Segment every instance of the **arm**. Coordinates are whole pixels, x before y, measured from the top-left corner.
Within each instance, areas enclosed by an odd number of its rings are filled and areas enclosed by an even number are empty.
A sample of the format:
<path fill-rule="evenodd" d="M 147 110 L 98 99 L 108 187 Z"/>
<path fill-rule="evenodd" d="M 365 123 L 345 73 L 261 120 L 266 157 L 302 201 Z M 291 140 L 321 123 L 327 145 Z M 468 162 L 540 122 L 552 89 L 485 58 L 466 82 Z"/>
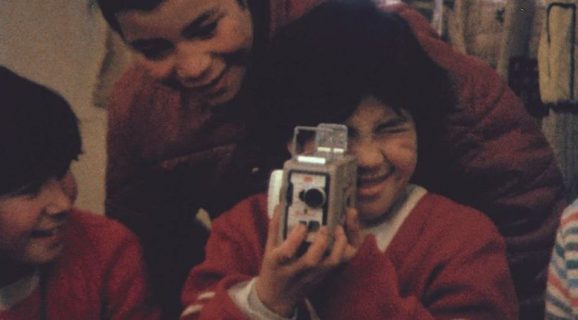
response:
<path fill-rule="evenodd" d="M 259 319 L 286 319 L 294 317 L 295 312 L 309 290 L 318 284 L 320 279 L 340 264 L 351 259 L 357 249 L 349 244 L 345 231 L 340 226 L 335 232 L 335 241 L 329 255 L 325 256 L 328 243 L 328 232 L 322 228 L 317 234 L 309 249 L 301 256 L 294 256 L 306 236 L 306 228 L 302 226 L 294 229 L 282 243 L 276 243 L 279 232 L 279 207 L 275 217 L 269 221 L 264 197 L 254 198 L 242 203 L 216 221 L 207 246 L 207 258 L 203 264 L 193 269 L 183 291 L 184 311 L 181 319 L 217 319 L 245 317 L 250 315 Z M 354 210 L 349 210 L 347 216 L 349 228 L 348 235 L 358 240 L 360 234 Z"/>
<path fill-rule="evenodd" d="M 211 234 L 205 248 L 206 257 L 203 263 L 192 269 L 183 289 L 182 298 L 184 309 L 181 319 L 242 319 L 244 315 L 231 298 L 228 291 L 230 287 L 249 280 L 258 275 L 264 247 L 267 224 L 267 218 L 257 213 L 253 215 L 257 221 L 248 221 L 249 214 L 238 216 L 238 212 L 252 212 L 252 205 L 244 201 L 229 212 L 223 215 L 213 223 Z M 236 218 L 230 218 L 231 212 L 236 214 Z"/>
<path fill-rule="evenodd" d="M 105 308 L 104 312 L 106 319 L 117 320 L 135 320 L 160 319 L 160 313 L 155 304 L 150 301 L 150 296 L 144 264 L 142 258 L 142 252 L 137 238 L 127 230 L 119 226 L 116 228 L 112 229 L 108 232 L 119 234 L 120 237 L 113 252 L 109 255 L 110 262 L 107 266 L 107 273 L 105 277 L 103 302 L 105 303 Z"/>
<path fill-rule="evenodd" d="M 576 296 L 575 292 L 576 286 L 575 281 L 578 276 L 576 270 L 576 246 L 578 234 L 578 202 L 574 202 L 564 213 L 562 218 L 560 227 L 557 234 L 555 245 L 552 252 L 552 256 L 549 269 L 546 298 L 546 319 L 573 319 L 576 315 Z"/>

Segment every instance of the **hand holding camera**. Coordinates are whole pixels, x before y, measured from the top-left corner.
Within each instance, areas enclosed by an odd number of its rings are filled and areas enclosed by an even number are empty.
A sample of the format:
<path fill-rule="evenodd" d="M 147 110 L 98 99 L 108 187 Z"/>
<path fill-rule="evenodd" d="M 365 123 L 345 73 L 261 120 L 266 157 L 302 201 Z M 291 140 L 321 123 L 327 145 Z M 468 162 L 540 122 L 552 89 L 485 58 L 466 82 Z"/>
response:
<path fill-rule="evenodd" d="M 355 254 L 362 241 L 355 204 L 357 164 L 354 157 L 345 153 L 347 149 L 347 127 L 335 124 L 321 124 L 317 127 L 296 127 L 294 133 L 292 158 L 285 163 L 282 174 L 278 172 L 272 174 L 269 193 L 270 210 L 277 204 L 270 222 L 264 258 L 259 276 L 256 282 L 256 291 L 261 301 L 270 309 L 280 315 L 288 317 L 292 315 L 296 306 L 316 284 L 322 281 L 327 273 L 339 265 L 350 260 Z M 311 148 L 302 153 L 297 151 L 300 139 L 299 134 L 304 131 L 314 132 L 314 144 L 310 145 L 311 139 L 304 140 Z"/>
<path fill-rule="evenodd" d="M 255 285 L 256 291 L 259 298 L 269 309 L 282 316 L 288 317 L 292 316 L 297 304 L 304 299 L 308 292 L 324 279 L 325 275 L 336 267 L 354 257 L 362 241 L 362 236 L 360 232 L 356 209 L 351 208 L 347 209 L 345 227 L 340 225 L 335 228 L 332 247 L 328 252 L 330 236 L 328 226 L 322 226 L 315 235 L 307 250 L 302 255 L 298 255 L 298 250 L 306 240 L 308 232 L 306 225 L 300 224 L 289 233 L 287 239 L 280 243 L 278 237 L 280 226 L 281 206 L 276 206 L 274 218 L 270 220 L 268 237 L 261 269 Z"/>

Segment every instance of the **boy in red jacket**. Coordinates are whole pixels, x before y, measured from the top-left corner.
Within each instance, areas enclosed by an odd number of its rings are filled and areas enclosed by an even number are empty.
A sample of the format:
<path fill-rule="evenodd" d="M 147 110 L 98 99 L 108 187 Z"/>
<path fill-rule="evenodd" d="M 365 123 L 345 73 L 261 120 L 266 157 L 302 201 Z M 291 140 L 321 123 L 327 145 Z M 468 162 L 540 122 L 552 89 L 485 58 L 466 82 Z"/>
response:
<path fill-rule="evenodd" d="M 20 320 L 37 319 L 159 319 L 159 311 L 145 300 L 148 294 L 140 247 L 137 238 L 123 226 L 106 218 L 72 208 L 76 195 L 76 183 L 68 166 L 81 154 L 81 141 L 76 118 L 67 102 L 63 98 L 46 88 L 21 77 L 0 66 L 0 309 L 0 319 Z"/>
<path fill-rule="evenodd" d="M 272 41 L 271 50 L 262 68 L 263 130 L 258 130 L 253 138 L 268 148 L 263 157 L 284 154 L 285 157 L 273 159 L 273 166 L 280 166 L 286 156 L 284 152 L 294 126 L 341 122 L 349 128 L 349 152 L 357 157 L 357 210 L 350 209 L 346 225 L 332 230 L 322 227 L 305 253 L 297 254 L 308 230 L 303 225 L 294 228 L 283 242 L 279 240 L 279 207 L 275 216 L 269 220 L 266 194 L 247 198 L 216 219 L 206 248 L 206 261 L 192 270 L 183 292 L 183 319 L 517 319 L 518 307 L 506 259 L 504 241 L 491 221 L 479 211 L 459 204 L 410 182 L 418 166 L 418 151 L 431 152 L 429 148 L 440 136 L 444 127 L 439 110 L 452 108 L 455 98 L 448 74 L 426 55 L 411 30 L 400 16 L 380 12 L 372 4 L 323 4 L 282 31 Z M 328 248 L 332 236 L 333 246 Z"/>

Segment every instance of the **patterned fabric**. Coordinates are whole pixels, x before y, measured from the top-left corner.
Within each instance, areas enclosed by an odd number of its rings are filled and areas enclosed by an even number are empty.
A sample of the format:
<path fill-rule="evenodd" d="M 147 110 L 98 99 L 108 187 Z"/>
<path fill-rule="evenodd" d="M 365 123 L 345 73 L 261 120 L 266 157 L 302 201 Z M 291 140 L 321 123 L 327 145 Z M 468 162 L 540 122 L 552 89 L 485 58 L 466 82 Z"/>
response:
<path fill-rule="evenodd" d="M 552 255 L 549 272 L 546 299 L 546 319 L 578 319 L 578 200 L 577 200 L 564 211 Z"/>

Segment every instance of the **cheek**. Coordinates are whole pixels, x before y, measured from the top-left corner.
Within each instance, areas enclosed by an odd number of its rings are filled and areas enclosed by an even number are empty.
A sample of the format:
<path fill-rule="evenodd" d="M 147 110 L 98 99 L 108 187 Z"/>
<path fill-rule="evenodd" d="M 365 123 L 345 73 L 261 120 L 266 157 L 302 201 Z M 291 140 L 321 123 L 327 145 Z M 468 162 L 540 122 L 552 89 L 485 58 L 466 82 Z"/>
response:
<path fill-rule="evenodd" d="M 414 172 L 417 161 L 417 145 L 416 141 L 414 137 L 404 137 L 391 142 L 389 146 L 388 155 L 391 162 L 409 179 Z"/>
<path fill-rule="evenodd" d="M 61 184 L 62 182 L 62 187 L 65 194 L 68 196 L 72 203 L 74 203 L 77 197 L 78 193 L 77 185 L 76 180 L 74 176 L 70 170 L 63 178 Z"/>
<path fill-rule="evenodd" d="M 38 215 L 34 214 L 37 210 L 33 208 L 15 207 L 9 211 L 2 209 L 0 212 L 0 248 L 3 250 L 15 250 L 24 245 L 29 234 L 37 225 L 39 222 Z"/>
<path fill-rule="evenodd" d="M 253 30 L 250 15 L 245 16 L 240 14 L 239 16 L 224 20 L 219 29 L 216 37 L 211 40 L 212 51 L 216 53 L 233 53 L 240 50 L 249 50 L 252 48 L 253 38 Z"/>

